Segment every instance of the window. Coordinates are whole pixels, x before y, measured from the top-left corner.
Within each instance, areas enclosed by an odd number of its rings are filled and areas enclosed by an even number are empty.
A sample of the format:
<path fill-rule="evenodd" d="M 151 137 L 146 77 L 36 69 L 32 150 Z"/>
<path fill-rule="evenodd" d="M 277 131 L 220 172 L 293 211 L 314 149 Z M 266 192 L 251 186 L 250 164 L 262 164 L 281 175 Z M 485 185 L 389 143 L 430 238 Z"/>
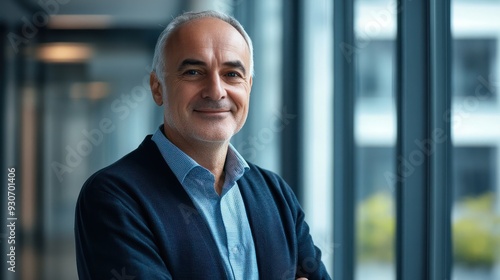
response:
<path fill-rule="evenodd" d="M 495 1 L 477 1 L 454 0 L 452 22 L 453 34 L 453 109 L 452 113 L 453 159 L 453 213 L 452 218 L 453 240 L 453 279 L 467 279 L 476 280 L 500 278 L 500 237 L 499 233 L 500 223 L 500 132 L 498 125 L 500 118 L 500 108 L 498 102 L 498 67 L 500 63 L 498 55 L 499 45 L 498 20 L 497 16 L 500 11 L 500 4 Z"/>
<path fill-rule="evenodd" d="M 355 2 L 354 21 L 355 51 L 353 55 L 355 83 L 355 108 L 354 117 L 355 147 L 354 151 L 355 157 L 354 179 L 356 192 L 355 198 L 356 262 L 355 278 L 360 280 L 381 279 L 395 279 L 395 223 L 396 225 L 394 187 L 391 181 L 386 179 L 386 174 L 395 172 L 395 166 L 396 116 L 394 94 L 394 69 L 396 29 L 396 12 L 390 1 L 369 1 L 359 0 Z"/>
<path fill-rule="evenodd" d="M 449 116 L 451 105 L 450 101 L 449 18 L 450 8 L 447 1 L 359 1 L 352 2 L 337 0 L 334 6 L 335 99 L 334 164 L 334 241 L 343 244 L 335 251 L 334 277 L 340 279 L 449 279 L 451 266 L 450 169 L 449 155 L 451 137 Z M 351 61 L 344 56 L 346 48 L 355 56 Z"/>
<path fill-rule="evenodd" d="M 322 251 L 322 258 L 329 273 L 333 276 L 333 253 L 339 245 L 334 242 L 332 233 L 333 225 L 333 206 L 331 202 L 333 196 L 332 183 L 333 177 L 331 171 L 333 167 L 331 142 L 332 144 L 333 128 L 331 122 L 333 115 L 332 77 L 333 73 L 332 64 L 332 11 L 331 1 L 325 0 L 315 0 L 311 1 L 304 1 L 304 7 L 302 11 L 305 37 L 302 41 L 303 55 L 308 58 L 304 60 L 303 85 L 300 93 L 304 95 L 302 107 L 304 125 L 301 135 L 303 145 L 304 171 L 303 182 L 304 206 L 307 220 L 315 243 Z"/>
<path fill-rule="evenodd" d="M 497 61 L 496 55 L 497 49 L 497 38 L 487 38 L 485 35 L 484 38 L 462 38 L 459 36 L 454 40 L 453 51 L 453 59 L 454 63 L 453 74 L 453 90 L 455 97 L 460 98 L 474 96 L 478 81 L 476 77 L 490 77 L 496 75 Z M 491 91 L 486 91 L 484 94 L 485 98 L 496 99 L 496 93 Z"/>

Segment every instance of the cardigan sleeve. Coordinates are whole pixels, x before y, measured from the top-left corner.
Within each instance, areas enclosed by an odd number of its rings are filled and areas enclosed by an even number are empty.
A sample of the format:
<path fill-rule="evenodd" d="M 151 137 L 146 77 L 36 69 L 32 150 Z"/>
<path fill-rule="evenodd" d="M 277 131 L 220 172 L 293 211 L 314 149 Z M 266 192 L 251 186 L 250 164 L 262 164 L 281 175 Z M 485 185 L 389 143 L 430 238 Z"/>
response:
<path fill-rule="evenodd" d="M 145 220 L 140 213 L 140 207 L 127 196 L 120 197 L 120 194 L 109 192 L 102 180 L 98 184 L 91 179 L 82 190 L 76 207 L 75 230 L 78 275 L 80 279 L 172 279 L 172 278 L 159 253 L 152 234 L 148 228 Z"/>
<path fill-rule="evenodd" d="M 246 204 L 247 215 L 249 219 L 253 234 L 259 268 L 259 278 L 264 279 L 285 279 L 290 280 L 304 277 L 309 280 L 326 279 L 331 279 L 321 259 L 321 251 L 315 245 L 309 232 L 309 228 L 306 222 L 304 213 L 294 193 L 287 183 L 277 174 L 249 163 L 251 168 L 239 182 L 241 192 Z"/>
<path fill-rule="evenodd" d="M 296 277 L 305 277 L 309 280 L 318 279 L 331 279 L 327 272 L 325 267 L 321 259 L 321 251 L 314 244 L 311 236 L 309 232 L 309 228 L 304 219 L 304 212 L 299 207 L 296 225 L 297 242 L 298 250 L 297 266 Z"/>
<path fill-rule="evenodd" d="M 282 183 L 285 189 L 286 196 L 295 218 L 295 231 L 297 243 L 297 264 L 295 274 L 296 278 L 304 277 L 310 280 L 326 280 L 331 279 L 321 258 L 322 254 L 320 249 L 316 247 L 310 234 L 309 227 L 305 220 L 305 215 L 294 193 L 287 183 L 283 181 Z"/>

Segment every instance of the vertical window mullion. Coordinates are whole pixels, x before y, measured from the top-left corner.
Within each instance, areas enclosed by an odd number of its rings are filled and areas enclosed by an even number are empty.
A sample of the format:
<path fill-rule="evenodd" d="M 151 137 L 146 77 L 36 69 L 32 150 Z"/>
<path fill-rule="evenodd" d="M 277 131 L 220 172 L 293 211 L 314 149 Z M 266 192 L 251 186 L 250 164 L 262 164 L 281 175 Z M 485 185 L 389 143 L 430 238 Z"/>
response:
<path fill-rule="evenodd" d="M 430 1 L 398 1 L 397 76 L 397 110 L 398 114 L 397 151 L 397 274 L 397 279 L 449 279 L 450 275 L 451 238 L 450 221 L 450 174 L 449 170 L 450 140 L 450 124 L 449 120 L 450 100 L 449 70 L 450 16 L 449 1 L 428 0 Z"/>
<path fill-rule="evenodd" d="M 353 56 L 346 53 L 354 44 L 354 10 L 353 1 L 335 0 L 334 7 L 334 124 L 334 242 L 341 245 L 336 247 L 334 253 L 334 279 L 354 279 L 355 243 L 355 229 L 354 225 L 355 217 L 354 150 L 354 67 Z M 346 54 L 352 59 L 347 60 Z"/>
<path fill-rule="evenodd" d="M 396 151 L 397 165 L 396 203 L 397 217 L 396 242 L 397 260 L 396 271 L 397 279 L 413 280 L 426 279 L 427 264 L 426 259 L 427 253 L 427 207 L 427 196 L 428 160 L 419 147 L 418 143 L 422 143 L 427 137 L 427 131 L 429 111 L 428 104 L 428 66 L 427 1 L 409 1 L 399 0 L 398 6 L 397 61 L 397 88 L 396 92 L 397 108 L 397 138 Z"/>
<path fill-rule="evenodd" d="M 428 132 L 429 140 L 429 147 L 426 151 L 431 158 L 429 187 L 430 197 L 429 234 L 430 238 L 429 249 L 429 280 L 450 279 L 452 259 L 451 252 L 451 205 L 452 201 L 451 186 L 451 164 L 450 160 L 451 150 L 451 134 L 450 121 L 447 116 L 451 111 L 451 76 L 450 72 L 451 50 L 451 31 L 450 0 L 431 0 L 430 9 L 430 86 L 431 126 Z"/>
<path fill-rule="evenodd" d="M 283 5 L 283 71 L 282 78 L 283 108 L 288 112 L 297 116 L 302 115 L 302 99 L 301 90 L 303 86 L 302 74 L 303 64 L 301 53 L 302 49 L 303 26 L 301 25 L 302 15 L 303 0 L 292 0 Z M 294 125 L 285 126 L 282 132 L 281 153 L 281 172 L 283 177 L 286 181 L 291 183 L 291 187 L 301 203 L 303 199 L 303 187 L 301 185 L 303 174 L 298 170 L 303 170 L 302 166 L 303 158 L 301 133 L 303 125 L 301 118 L 294 118 Z"/>

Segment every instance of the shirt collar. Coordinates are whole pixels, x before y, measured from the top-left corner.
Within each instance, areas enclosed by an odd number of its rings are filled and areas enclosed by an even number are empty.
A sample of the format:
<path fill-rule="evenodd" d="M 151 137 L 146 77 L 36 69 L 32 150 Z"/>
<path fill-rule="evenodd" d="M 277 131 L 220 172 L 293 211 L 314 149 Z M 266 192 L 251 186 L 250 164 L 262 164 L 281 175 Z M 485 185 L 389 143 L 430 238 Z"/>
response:
<path fill-rule="evenodd" d="M 184 183 L 185 178 L 193 169 L 199 167 L 207 170 L 200 165 L 193 159 L 171 142 L 163 133 L 163 125 L 161 125 L 152 137 L 152 139 L 159 149 L 162 156 L 173 172 L 179 182 Z M 241 155 L 237 151 L 231 143 L 229 147 L 224 168 L 226 173 L 226 183 L 234 183 L 249 169 L 249 165 Z"/>

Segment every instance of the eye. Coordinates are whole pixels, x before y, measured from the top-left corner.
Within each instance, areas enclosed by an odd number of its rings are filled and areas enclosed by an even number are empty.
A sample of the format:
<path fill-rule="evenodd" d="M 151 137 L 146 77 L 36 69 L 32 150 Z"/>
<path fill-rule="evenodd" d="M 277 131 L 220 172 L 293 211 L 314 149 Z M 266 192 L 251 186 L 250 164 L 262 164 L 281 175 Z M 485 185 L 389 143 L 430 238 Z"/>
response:
<path fill-rule="evenodd" d="M 199 75 L 200 73 L 199 71 L 192 69 L 186 71 L 182 74 L 190 76 Z"/>
<path fill-rule="evenodd" d="M 225 75 L 232 78 L 242 77 L 238 72 L 230 72 Z"/>

